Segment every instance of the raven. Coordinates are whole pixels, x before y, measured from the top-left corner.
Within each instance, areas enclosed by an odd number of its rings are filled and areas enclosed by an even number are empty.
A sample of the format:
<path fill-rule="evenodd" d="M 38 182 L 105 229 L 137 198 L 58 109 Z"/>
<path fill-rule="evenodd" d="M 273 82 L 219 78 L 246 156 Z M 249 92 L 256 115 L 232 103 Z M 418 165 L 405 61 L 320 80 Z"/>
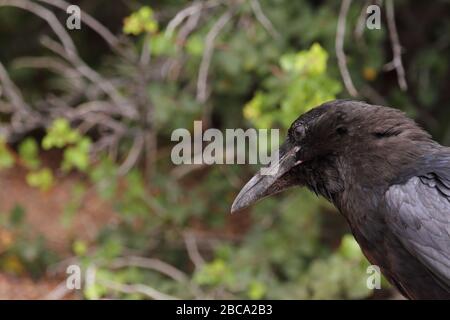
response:
<path fill-rule="evenodd" d="M 378 266 L 387 279 L 408 299 L 450 299 L 450 148 L 445 147 L 432 140 L 431 136 L 399 110 L 350 100 L 336 100 L 323 104 L 300 116 L 289 128 L 286 140 L 279 150 L 278 162 L 271 164 L 272 175 L 256 174 L 243 188 L 234 201 L 231 211 L 235 212 L 254 203 L 260 199 L 294 186 L 304 186 L 333 203 L 347 221 L 354 236 L 368 260 Z"/>

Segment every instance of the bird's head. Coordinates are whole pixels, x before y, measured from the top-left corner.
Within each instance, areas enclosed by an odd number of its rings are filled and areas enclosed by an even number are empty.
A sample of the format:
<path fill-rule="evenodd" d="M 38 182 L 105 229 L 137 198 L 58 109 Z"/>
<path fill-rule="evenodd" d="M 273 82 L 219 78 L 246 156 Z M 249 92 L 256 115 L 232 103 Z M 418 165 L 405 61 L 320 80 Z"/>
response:
<path fill-rule="evenodd" d="M 289 128 L 286 140 L 280 148 L 278 160 L 270 165 L 271 175 L 256 174 L 244 187 L 234 201 L 231 211 L 234 212 L 250 205 L 263 198 L 294 186 L 306 186 L 329 199 L 344 189 L 346 184 L 357 182 L 364 184 L 386 183 L 394 177 L 396 171 L 407 166 L 421 155 L 426 148 L 433 143 L 429 135 L 403 113 L 396 109 L 372 105 L 359 101 L 338 100 L 325 103 L 300 116 Z"/>

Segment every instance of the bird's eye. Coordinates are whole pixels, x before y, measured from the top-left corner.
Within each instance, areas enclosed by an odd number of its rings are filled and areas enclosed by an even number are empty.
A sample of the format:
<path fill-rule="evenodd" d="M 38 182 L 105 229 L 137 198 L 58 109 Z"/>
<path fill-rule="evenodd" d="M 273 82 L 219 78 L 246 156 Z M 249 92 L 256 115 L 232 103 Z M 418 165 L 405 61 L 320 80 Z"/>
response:
<path fill-rule="evenodd" d="M 348 131 L 346 127 L 340 126 L 336 128 L 336 132 L 340 135 L 341 135 L 341 136 L 346 134 Z"/>
<path fill-rule="evenodd" d="M 293 131 L 295 139 L 298 141 L 304 138 L 305 134 L 305 127 L 302 125 L 298 125 L 300 126 L 295 127 L 294 132 Z"/>

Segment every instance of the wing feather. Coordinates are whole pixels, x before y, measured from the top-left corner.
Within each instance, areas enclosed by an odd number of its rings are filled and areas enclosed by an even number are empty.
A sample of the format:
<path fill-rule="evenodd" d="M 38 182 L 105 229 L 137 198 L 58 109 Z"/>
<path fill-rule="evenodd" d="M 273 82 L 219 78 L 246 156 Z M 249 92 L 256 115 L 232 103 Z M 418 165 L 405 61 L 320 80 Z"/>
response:
<path fill-rule="evenodd" d="M 424 175 L 411 177 L 406 183 L 392 185 L 385 194 L 388 211 L 387 221 L 389 227 L 407 250 L 423 264 L 442 287 L 450 292 L 450 178 L 441 171 L 439 175 L 435 173 L 429 173 Z"/>

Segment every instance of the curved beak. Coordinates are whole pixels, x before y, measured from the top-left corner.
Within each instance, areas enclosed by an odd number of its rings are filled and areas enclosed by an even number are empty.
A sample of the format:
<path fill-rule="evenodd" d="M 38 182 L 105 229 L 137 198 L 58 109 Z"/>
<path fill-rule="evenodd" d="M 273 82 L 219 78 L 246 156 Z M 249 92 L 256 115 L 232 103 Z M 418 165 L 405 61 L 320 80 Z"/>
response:
<path fill-rule="evenodd" d="M 249 206 L 266 197 L 280 192 L 294 185 L 294 178 L 288 173 L 292 168 L 301 163 L 301 161 L 298 161 L 296 155 L 301 148 L 297 146 L 293 146 L 290 142 L 285 142 L 276 153 L 277 156 L 273 158 L 268 168 L 261 168 L 259 172 L 243 187 L 234 201 L 231 208 L 231 214 Z"/>

